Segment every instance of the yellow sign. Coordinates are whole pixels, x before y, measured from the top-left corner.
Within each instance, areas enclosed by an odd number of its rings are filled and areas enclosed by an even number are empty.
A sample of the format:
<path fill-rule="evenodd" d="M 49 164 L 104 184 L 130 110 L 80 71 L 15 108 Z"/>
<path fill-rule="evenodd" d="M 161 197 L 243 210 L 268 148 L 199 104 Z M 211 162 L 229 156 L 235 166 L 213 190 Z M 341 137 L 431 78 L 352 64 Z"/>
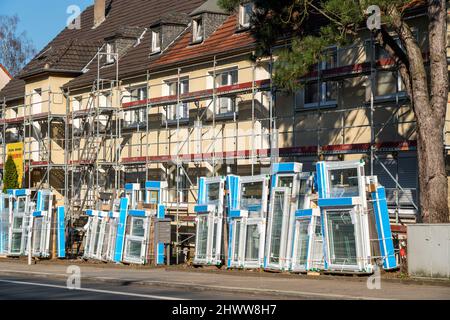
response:
<path fill-rule="evenodd" d="M 21 188 L 22 184 L 23 176 L 23 164 L 24 144 L 21 142 L 17 143 L 15 143 L 7 144 L 7 157 L 11 156 L 16 166 L 17 171 L 18 175 L 19 188 Z"/>

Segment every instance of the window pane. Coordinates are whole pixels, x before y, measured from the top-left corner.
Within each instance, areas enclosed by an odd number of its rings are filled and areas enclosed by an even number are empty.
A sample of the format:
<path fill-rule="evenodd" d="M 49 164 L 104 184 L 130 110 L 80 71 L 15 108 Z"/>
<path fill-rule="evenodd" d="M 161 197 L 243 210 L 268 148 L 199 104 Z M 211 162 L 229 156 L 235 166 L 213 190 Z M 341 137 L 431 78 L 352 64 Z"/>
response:
<path fill-rule="evenodd" d="M 219 195 L 220 183 L 211 183 L 207 184 L 207 201 L 208 203 L 215 202 L 219 200 Z"/>
<path fill-rule="evenodd" d="M 296 260 L 297 264 L 304 265 L 307 263 L 307 259 L 309 239 L 308 229 L 309 229 L 310 218 L 305 218 L 307 219 L 302 219 L 297 222 L 297 233 L 298 231 L 297 240 L 297 249 L 295 253 L 296 255 Z"/>
<path fill-rule="evenodd" d="M 278 183 L 277 187 L 285 187 L 292 188 L 293 186 L 293 176 L 283 176 L 278 178 Z"/>
<path fill-rule="evenodd" d="M 332 264 L 347 265 L 356 265 L 357 263 L 356 247 L 355 234 L 354 235 L 355 230 L 351 220 L 350 211 L 332 211 L 327 213 L 328 219 L 328 225 L 330 245 L 330 259 Z"/>
<path fill-rule="evenodd" d="M 333 198 L 344 197 L 351 197 L 359 195 L 358 178 L 357 168 L 350 168 L 348 169 L 342 169 L 330 170 L 329 174 L 330 192 L 329 197 Z"/>
<path fill-rule="evenodd" d="M 281 240 L 282 228 L 283 217 L 284 211 L 284 192 L 276 191 L 274 197 L 274 204 L 272 220 L 271 240 L 270 263 L 279 263 L 280 261 Z"/>
<path fill-rule="evenodd" d="M 13 222 L 13 228 L 16 229 L 22 229 L 23 225 L 23 217 L 14 217 Z"/>
<path fill-rule="evenodd" d="M 318 83 L 316 82 L 312 83 L 310 83 L 305 85 L 305 104 L 316 103 L 320 102 L 319 101 Z"/>
<path fill-rule="evenodd" d="M 258 225 L 248 225 L 247 227 L 246 242 L 246 248 L 245 257 L 246 261 L 258 261 L 259 255 L 260 238 L 260 234 L 258 229 Z"/>
<path fill-rule="evenodd" d="M 235 230 L 234 233 L 233 253 L 233 261 L 238 261 L 239 257 L 239 251 L 240 237 L 241 225 L 241 221 L 239 220 L 237 220 L 234 225 Z"/>
<path fill-rule="evenodd" d="M 208 230 L 208 216 L 204 215 L 198 217 L 198 223 L 197 246 L 197 258 L 200 259 L 205 259 L 206 257 L 207 246 Z"/>
<path fill-rule="evenodd" d="M 21 249 L 22 235 L 22 233 L 13 233 L 12 235 L 11 252 L 12 253 L 20 253 Z"/>
<path fill-rule="evenodd" d="M 135 259 L 141 259 L 142 241 L 130 240 L 128 240 L 128 258 Z"/>
<path fill-rule="evenodd" d="M 47 194 L 46 196 L 43 196 L 43 206 L 42 211 L 48 211 L 49 209 L 49 204 L 50 198 Z"/>
<path fill-rule="evenodd" d="M 241 191 L 241 201 L 240 205 L 241 209 L 248 210 L 260 210 L 262 204 L 263 182 L 252 182 L 248 183 L 242 184 Z"/>
<path fill-rule="evenodd" d="M 137 218 L 133 217 L 132 220 L 132 227 L 131 234 L 132 236 L 143 237 L 145 236 L 144 219 L 140 218 Z"/>

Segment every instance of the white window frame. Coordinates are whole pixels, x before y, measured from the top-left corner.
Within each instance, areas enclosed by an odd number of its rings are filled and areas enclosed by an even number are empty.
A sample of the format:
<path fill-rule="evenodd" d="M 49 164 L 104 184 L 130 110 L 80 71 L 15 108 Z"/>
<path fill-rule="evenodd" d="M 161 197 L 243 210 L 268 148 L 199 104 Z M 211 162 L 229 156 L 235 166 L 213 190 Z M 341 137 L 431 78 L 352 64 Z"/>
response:
<path fill-rule="evenodd" d="M 210 78 L 212 81 L 212 87 L 219 88 L 234 85 L 239 83 L 239 70 L 237 66 L 232 67 L 216 71 L 215 73 L 211 71 L 209 72 Z M 236 99 L 229 97 L 217 97 L 216 103 L 214 113 L 217 115 L 227 115 L 236 112 Z M 227 79 L 226 85 L 221 82 L 222 78 L 221 78 L 223 74 L 228 74 Z M 232 71 L 236 73 L 236 77 L 233 79 Z M 224 109 L 228 109 L 225 113 L 220 111 Z M 222 107 L 223 104 L 225 108 Z"/>
<path fill-rule="evenodd" d="M 170 79 L 164 81 L 165 90 L 168 96 L 178 96 L 178 91 L 181 95 L 189 92 L 190 88 L 189 89 L 190 84 L 189 77 L 182 77 L 179 79 Z M 184 120 L 189 118 L 189 107 L 188 103 L 182 102 L 175 104 L 166 106 L 166 120 L 171 121 Z M 174 93 L 172 86 L 175 85 L 175 91 Z"/>
<path fill-rule="evenodd" d="M 111 64 L 115 62 L 115 55 L 114 57 L 115 51 L 115 43 L 111 41 L 106 43 L 106 64 Z"/>
<path fill-rule="evenodd" d="M 251 13 L 249 13 L 245 10 L 249 8 L 247 7 L 249 6 L 251 7 L 251 11 L 252 13 L 254 9 L 254 5 L 253 2 L 249 1 L 241 4 L 240 3 L 239 10 L 239 25 L 241 29 L 245 29 L 250 27 L 250 25 Z M 248 22 L 245 22 L 247 15 L 248 17 Z"/>
<path fill-rule="evenodd" d="M 161 52 L 161 32 L 158 30 L 153 30 L 152 33 L 152 53 L 157 53 Z"/>
<path fill-rule="evenodd" d="M 193 19 L 193 41 L 194 43 L 201 42 L 204 40 L 204 30 L 203 19 L 201 16 Z"/>

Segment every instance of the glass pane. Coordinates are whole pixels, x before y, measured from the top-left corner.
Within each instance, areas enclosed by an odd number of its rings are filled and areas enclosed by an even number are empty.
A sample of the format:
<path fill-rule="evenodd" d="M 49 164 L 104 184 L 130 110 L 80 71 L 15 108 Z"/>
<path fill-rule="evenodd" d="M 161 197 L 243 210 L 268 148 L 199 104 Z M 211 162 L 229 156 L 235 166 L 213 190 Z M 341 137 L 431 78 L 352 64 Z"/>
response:
<path fill-rule="evenodd" d="M 131 234 L 132 236 L 143 237 L 145 236 L 144 219 L 140 218 L 134 218 L 133 216 L 132 221 L 132 227 Z"/>
<path fill-rule="evenodd" d="M 43 204 L 42 211 L 48 211 L 49 209 L 49 203 L 50 199 L 49 195 L 45 195 L 44 197 L 43 195 Z"/>
<path fill-rule="evenodd" d="M 41 251 L 40 244 L 42 232 L 42 218 L 36 218 L 34 219 L 33 234 L 33 251 L 37 253 Z"/>
<path fill-rule="evenodd" d="M 101 225 L 100 221 L 99 221 L 95 230 L 95 239 L 93 249 L 95 253 L 93 254 L 97 254 L 98 250 L 98 246 L 100 238 L 100 233 Z"/>
<path fill-rule="evenodd" d="M 13 228 L 16 229 L 22 229 L 23 225 L 23 217 L 14 217 L 13 224 Z"/>
<path fill-rule="evenodd" d="M 214 256 L 216 255 L 217 245 L 217 237 L 216 237 L 218 225 L 216 221 L 215 223 L 213 223 L 213 239 L 212 250 L 212 256 Z"/>
<path fill-rule="evenodd" d="M 159 201 L 159 192 L 154 190 L 148 192 L 148 202 L 151 204 L 157 204 Z"/>
<path fill-rule="evenodd" d="M 347 169 L 340 169 L 330 170 L 329 174 L 330 188 L 330 192 L 329 197 L 331 198 L 348 197 L 359 196 L 358 179 L 357 168 L 349 168 Z"/>
<path fill-rule="evenodd" d="M 233 253 L 233 261 L 238 261 L 239 257 L 239 249 L 240 237 L 241 225 L 241 221 L 239 220 L 235 222 L 234 226 L 235 230 L 234 234 Z"/>
<path fill-rule="evenodd" d="M 21 249 L 22 235 L 22 233 L 13 233 L 12 235 L 11 252 L 12 253 L 20 253 Z"/>
<path fill-rule="evenodd" d="M 245 257 L 246 261 L 258 261 L 259 256 L 260 236 L 258 225 L 248 225 L 247 227 L 246 242 L 246 248 Z"/>
<path fill-rule="evenodd" d="M 240 207 L 245 210 L 254 211 L 260 210 L 262 204 L 263 182 L 252 182 L 250 183 L 246 183 L 242 184 L 241 191 L 241 200 Z"/>
<path fill-rule="evenodd" d="M 220 183 L 209 183 L 211 184 L 207 184 L 207 203 L 213 203 L 218 201 L 219 199 L 219 195 Z"/>
<path fill-rule="evenodd" d="M 197 246 L 197 258 L 200 259 L 205 259 L 206 257 L 207 246 L 208 230 L 208 217 L 206 216 L 199 216 L 198 219 L 198 223 Z"/>
<path fill-rule="evenodd" d="M 281 241 L 282 227 L 284 208 L 284 192 L 276 191 L 274 196 L 273 213 L 272 219 L 271 242 L 270 262 L 275 263 L 279 263 L 280 259 Z"/>
<path fill-rule="evenodd" d="M 17 201 L 17 204 L 18 212 L 25 212 L 25 198 L 21 197 L 19 197 Z"/>
<path fill-rule="evenodd" d="M 127 252 L 128 258 L 136 259 L 140 259 L 141 258 L 142 242 L 143 241 L 128 240 L 128 250 Z"/>
<path fill-rule="evenodd" d="M 299 195 L 298 202 L 298 209 L 305 209 L 305 198 L 306 196 L 309 192 L 309 187 L 310 185 L 308 180 L 302 179 L 301 179 L 299 183 L 300 183 Z"/>
<path fill-rule="evenodd" d="M 278 178 L 278 183 L 277 187 L 285 187 L 292 188 L 293 186 L 293 176 L 283 176 Z"/>
<path fill-rule="evenodd" d="M 327 216 L 328 220 L 328 227 L 330 247 L 330 259 L 332 264 L 345 265 L 356 265 L 357 263 L 355 233 L 355 229 L 351 220 L 350 211 L 330 211 Z"/>
<path fill-rule="evenodd" d="M 309 239 L 308 229 L 309 229 L 310 218 L 305 218 L 307 219 L 302 219 L 297 222 L 297 249 L 295 253 L 296 255 L 296 263 L 301 265 L 305 265 L 307 263 L 307 259 Z"/>
<path fill-rule="evenodd" d="M 305 104 L 316 103 L 320 102 L 319 101 L 319 91 L 318 84 L 317 82 L 313 82 L 305 85 Z"/>

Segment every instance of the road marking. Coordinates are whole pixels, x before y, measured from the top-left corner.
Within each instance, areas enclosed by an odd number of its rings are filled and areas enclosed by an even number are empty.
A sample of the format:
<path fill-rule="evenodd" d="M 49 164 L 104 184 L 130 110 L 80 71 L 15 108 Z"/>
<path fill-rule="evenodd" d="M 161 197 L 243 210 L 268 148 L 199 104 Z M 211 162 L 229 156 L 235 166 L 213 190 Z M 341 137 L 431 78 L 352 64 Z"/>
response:
<path fill-rule="evenodd" d="M 70 290 L 65 286 L 46 284 L 21 281 L 4 280 L 0 280 L 1 283 L 8 283 L 13 284 L 26 285 L 46 287 L 64 289 L 72 291 L 83 291 L 99 293 L 103 293 L 115 295 L 119 295 L 137 297 L 153 299 L 164 300 L 187 300 L 185 299 L 177 298 L 166 296 L 149 295 L 143 294 L 132 293 L 112 291 L 108 290 L 93 289 L 85 288 L 74 289 Z"/>
<path fill-rule="evenodd" d="M 199 288 L 203 288 L 215 290 L 240 291 L 249 292 L 255 292 L 281 294 L 304 296 L 308 297 L 308 296 L 324 298 L 346 299 L 361 300 L 393 300 L 388 298 L 374 297 L 360 296 L 356 296 L 340 294 L 325 293 L 301 291 L 290 291 L 266 289 L 255 288 L 237 287 L 221 286 L 201 284 L 195 284 L 198 289 Z M 193 283 L 188 283 L 172 281 L 166 281 L 168 282 L 160 281 L 144 280 L 139 282 L 151 284 L 162 285 L 166 284 L 169 285 L 173 285 L 186 288 L 187 287 L 194 285 Z M 0 272 L 13 273 L 32 274 L 51 275 L 68 276 L 65 274 L 53 273 L 20 271 L 6 270 L 0 270 Z M 100 279 L 128 281 L 139 281 L 136 279 L 130 279 L 130 280 L 114 278 L 104 277 L 97 277 L 93 276 L 88 278 L 91 280 Z"/>

